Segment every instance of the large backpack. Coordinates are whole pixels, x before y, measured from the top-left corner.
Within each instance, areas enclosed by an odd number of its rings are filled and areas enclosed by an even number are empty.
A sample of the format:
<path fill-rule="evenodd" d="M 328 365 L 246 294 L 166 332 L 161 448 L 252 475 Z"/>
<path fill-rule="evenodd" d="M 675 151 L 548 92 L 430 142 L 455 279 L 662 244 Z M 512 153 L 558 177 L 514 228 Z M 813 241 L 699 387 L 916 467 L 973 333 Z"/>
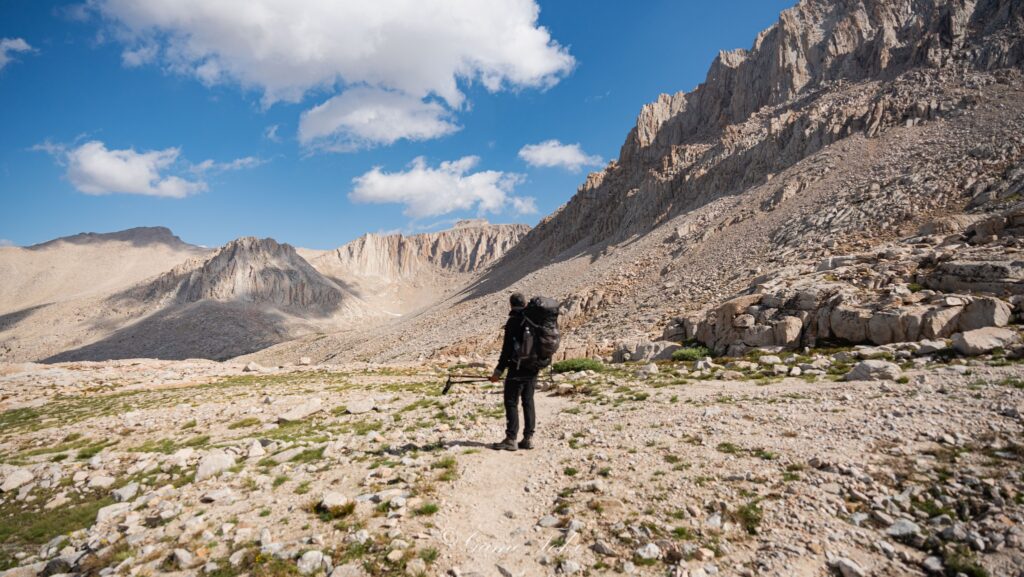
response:
<path fill-rule="evenodd" d="M 553 357 L 557 351 L 560 344 L 560 334 L 558 328 L 559 302 L 550 298 L 537 296 L 531 299 L 522 312 L 522 330 L 517 349 L 517 365 L 520 369 L 538 371 L 550 365 Z"/>

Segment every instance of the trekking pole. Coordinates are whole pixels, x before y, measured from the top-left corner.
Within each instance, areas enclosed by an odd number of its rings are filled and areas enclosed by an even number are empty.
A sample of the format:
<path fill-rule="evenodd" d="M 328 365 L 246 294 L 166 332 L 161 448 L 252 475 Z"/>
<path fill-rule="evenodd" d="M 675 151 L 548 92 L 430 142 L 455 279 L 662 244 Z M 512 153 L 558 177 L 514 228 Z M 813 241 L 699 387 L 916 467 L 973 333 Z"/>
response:
<path fill-rule="evenodd" d="M 454 384 L 459 384 L 489 381 L 489 378 L 476 375 L 449 375 L 442 391 L 442 395 L 446 395 Z"/>

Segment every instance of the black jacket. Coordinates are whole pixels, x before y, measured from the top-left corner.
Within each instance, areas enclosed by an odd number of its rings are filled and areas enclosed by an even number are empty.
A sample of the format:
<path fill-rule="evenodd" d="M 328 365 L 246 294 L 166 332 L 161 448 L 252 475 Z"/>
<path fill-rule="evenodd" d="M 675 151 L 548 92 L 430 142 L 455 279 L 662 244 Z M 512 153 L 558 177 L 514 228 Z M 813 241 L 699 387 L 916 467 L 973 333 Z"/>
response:
<path fill-rule="evenodd" d="M 513 307 L 505 324 L 502 348 L 498 363 L 493 373 L 499 375 L 506 369 L 516 369 L 516 340 L 520 338 L 522 330 L 523 307 Z"/>

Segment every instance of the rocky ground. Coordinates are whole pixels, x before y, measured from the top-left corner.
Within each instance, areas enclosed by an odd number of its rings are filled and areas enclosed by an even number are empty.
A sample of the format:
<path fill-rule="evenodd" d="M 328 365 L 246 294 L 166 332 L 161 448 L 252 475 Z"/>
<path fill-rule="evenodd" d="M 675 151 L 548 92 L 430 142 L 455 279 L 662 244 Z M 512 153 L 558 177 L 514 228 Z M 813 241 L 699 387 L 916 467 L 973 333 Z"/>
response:
<path fill-rule="evenodd" d="M 0 413 L 0 537 L 5 577 L 65 574 L 134 575 L 537 575 L 564 574 L 711 575 L 1020 575 L 1024 562 L 1024 366 L 1001 350 L 965 359 L 943 340 L 838 350 L 820 349 L 711 359 L 693 349 L 693 360 L 607 365 L 601 370 L 555 374 L 539 395 L 537 449 L 497 453 L 483 446 L 503 433 L 502 407 L 497 385 L 458 385 L 447 397 L 440 394 L 445 368 L 419 366 L 292 366 L 269 368 L 202 361 L 129 361 L 51 365 L 4 365 L 0 385 L 4 412 Z"/>

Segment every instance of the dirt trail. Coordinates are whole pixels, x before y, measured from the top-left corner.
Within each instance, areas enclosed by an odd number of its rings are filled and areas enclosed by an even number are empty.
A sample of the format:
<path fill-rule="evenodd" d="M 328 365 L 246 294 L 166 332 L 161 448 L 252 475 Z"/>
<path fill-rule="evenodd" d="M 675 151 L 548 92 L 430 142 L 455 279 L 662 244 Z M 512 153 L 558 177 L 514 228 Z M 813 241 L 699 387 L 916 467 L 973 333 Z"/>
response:
<path fill-rule="evenodd" d="M 446 505 L 444 516 L 437 520 L 442 539 L 438 547 L 450 565 L 459 567 L 463 575 L 506 575 L 498 566 L 516 576 L 540 574 L 543 570 L 537 560 L 547 538 L 534 532 L 539 518 L 550 513 L 555 487 L 536 482 L 542 471 L 556 466 L 565 445 L 558 440 L 563 432 L 557 415 L 573 403 L 565 398 L 538 393 L 536 398 L 537 416 L 536 448 L 528 451 L 505 452 L 480 447 L 478 452 L 460 457 L 459 479 L 444 487 L 439 496 Z M 504 425 L 504 418 L 496 420 L 490 441 L 500 439 Z"/>

